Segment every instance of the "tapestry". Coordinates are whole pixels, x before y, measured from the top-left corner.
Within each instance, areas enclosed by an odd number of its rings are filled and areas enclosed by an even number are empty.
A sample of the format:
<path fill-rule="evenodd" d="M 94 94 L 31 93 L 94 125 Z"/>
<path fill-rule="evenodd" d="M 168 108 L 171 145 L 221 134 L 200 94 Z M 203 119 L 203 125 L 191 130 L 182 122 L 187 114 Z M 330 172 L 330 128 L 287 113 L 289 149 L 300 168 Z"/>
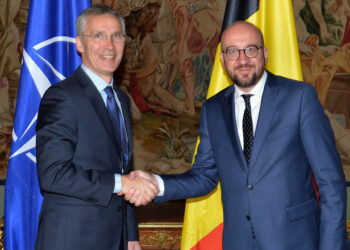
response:
<path fill-rule="evenodd" d="M 134 141 L 134 156 L 135 168 L 158 174 L 182 173 L 190 168 L 198 136 L 199 117 L 201 106 L 206 97 L 216 50 L 220 37 L 222 19 L 226 4 L 226 0 L 92 0 L 92 3 L 104 3 L 119 11 L 125 20 L 127 35 L 123 62 L 115 74 L 115 81 L 129 96 L 132 102 L 132 109 Z M 350 0 L 293 0 L 294 14 L 304 81 L 314 85 L 327 114 L 331 121 L 347 180 L 350 179 Z M 5 179 L 10 149 L 13 120 L 15 109 L 29 0 L 3 0 L 3 6 L 0 10 L 0 97 L 0 179 Z"/>

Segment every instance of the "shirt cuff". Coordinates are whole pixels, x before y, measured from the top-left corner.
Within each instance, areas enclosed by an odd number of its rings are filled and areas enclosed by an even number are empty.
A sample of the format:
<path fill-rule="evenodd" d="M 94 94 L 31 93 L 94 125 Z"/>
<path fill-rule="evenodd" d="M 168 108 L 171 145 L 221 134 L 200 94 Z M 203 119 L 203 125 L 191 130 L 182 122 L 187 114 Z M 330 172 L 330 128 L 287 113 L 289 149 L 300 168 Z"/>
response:
<path fill-rule="evenodd" d="M 153 175 L 157 178 L 158 184 L 159 192 L 157 196 L 163 196 L 164 194 L 165 188 L 164 186 L 164 182 L 162 178 L 158 175 Z"/>
<path fill-rule="evenodd" d="M 116 174 L 114 175 L 115 179 L 115 182 L 114 189 L 113 193 L 119 193 L 121 191 L 122 187 L 121 178 L 120 174 Z"/>

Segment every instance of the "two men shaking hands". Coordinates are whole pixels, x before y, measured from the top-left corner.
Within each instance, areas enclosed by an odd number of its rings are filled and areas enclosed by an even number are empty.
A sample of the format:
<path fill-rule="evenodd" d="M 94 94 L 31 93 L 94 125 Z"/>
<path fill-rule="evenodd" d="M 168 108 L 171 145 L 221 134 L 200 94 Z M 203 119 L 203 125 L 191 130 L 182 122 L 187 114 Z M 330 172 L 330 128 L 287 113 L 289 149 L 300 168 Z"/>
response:
<path fill-rule="evenodd" d="M 126 200 L 135 205 L 135 206 L 146 205 L 154 199 L 158 195 L 159 195 L 164 188 L 160 188 L 159 183 L 163 183 L 159 176 L 153 175 L 146 172 L 140 170 L 136 170 L 131 172 L 130 174 L 121 176 L 122 182 L 122 189 L 118 194 L 119 196 L 124 195 L 125 200 Z"/>

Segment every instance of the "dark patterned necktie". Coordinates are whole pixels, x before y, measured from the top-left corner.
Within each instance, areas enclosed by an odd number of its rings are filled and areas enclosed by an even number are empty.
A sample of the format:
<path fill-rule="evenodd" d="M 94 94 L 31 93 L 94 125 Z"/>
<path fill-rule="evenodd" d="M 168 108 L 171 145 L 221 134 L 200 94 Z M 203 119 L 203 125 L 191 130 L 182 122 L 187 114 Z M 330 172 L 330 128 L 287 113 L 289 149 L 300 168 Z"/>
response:
<path fill-rule="evenodd" d="M 124 166 L 128 165 L 127 164 L 128 158 L 128 147 L 126 131 L 125 125 L 121 113 L 114 97 L 113 90 L 111 86 L 107 86 L 104 90 L 107 95 L 107 107 L 108 113 L 111 119 L 114 132 L 117 141 L 117 145 L 119 146 L 118 150 L 122 153 L 121 154 L 123 161 Z"/>
<path fill-rule="evenodd" d="M 244 145 L 243 150 L 247 164 L 248 166 L 249 164 L 250 156 L 253 143 L 253 126 L 251 113 L 250 98 L 253 95 L 246 94 L 242 95 L 242 96 L 245 102 L 245 110 L 244 112 L 242 126 L 243 124 L 243 137 Z"/>

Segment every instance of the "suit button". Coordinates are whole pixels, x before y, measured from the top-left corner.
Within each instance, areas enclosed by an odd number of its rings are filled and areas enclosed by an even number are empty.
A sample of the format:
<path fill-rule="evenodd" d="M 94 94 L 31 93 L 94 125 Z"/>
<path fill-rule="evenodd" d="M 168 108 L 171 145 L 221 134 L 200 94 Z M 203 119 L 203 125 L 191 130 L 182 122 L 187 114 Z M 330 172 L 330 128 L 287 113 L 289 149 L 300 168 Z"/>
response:
<path fill-rule="evenodd" d="M 246 218 L 249 222 L 251 219 L 252 218 L 248 215 L 247 214 Z"/>
<path fill-rule="evenodd" d="M 248 190 L 252 190 L 253 189 L 253 185 L 250 184 L 247 186 Z"/>
<path fill-rule="evenodd" d="M 256 236 L 254 230 L 252 233 L 252 236 L 255 240 Z"/>
<path fill-rule="evenodd" d="M 118 206 L 117 210 L 120 211 L 122 211 L 122 206 Z"/>

